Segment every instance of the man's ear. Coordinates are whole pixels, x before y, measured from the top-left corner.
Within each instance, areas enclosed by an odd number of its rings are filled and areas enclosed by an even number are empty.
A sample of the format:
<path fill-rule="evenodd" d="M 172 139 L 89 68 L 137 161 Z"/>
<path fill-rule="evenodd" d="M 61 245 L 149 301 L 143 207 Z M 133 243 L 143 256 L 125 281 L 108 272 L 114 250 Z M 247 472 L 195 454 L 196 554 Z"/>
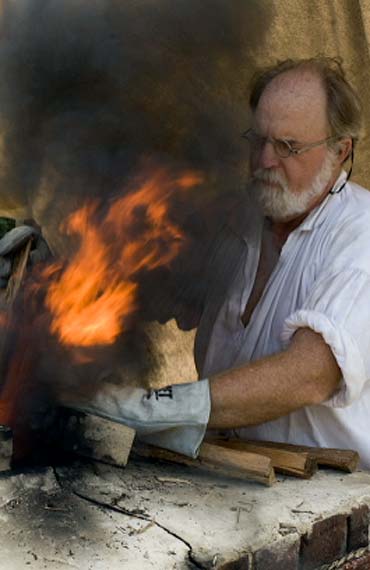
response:
<path fill-rule="evenodd" d="M 340 164 L 343 164 L 350 156 L 353 146 L 353 142 L 352 138 L 348 137 L 347 137 L 340 140 L 337 145 L 337 153 L 339 160 Z"/>

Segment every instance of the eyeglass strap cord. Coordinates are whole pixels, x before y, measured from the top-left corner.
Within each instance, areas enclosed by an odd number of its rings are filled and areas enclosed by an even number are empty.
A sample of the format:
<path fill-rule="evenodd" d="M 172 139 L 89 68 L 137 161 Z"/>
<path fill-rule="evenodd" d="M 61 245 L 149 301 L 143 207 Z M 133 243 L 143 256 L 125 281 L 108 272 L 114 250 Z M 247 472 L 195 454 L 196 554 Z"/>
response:
<path fill-rule="evenodd" d="M 351 155 L 351 165 L 344 182 L 339 188 L 340 189 L 335 190 L 331 189 L 329 193 L 330 194 L 334 195 L 335 194 L 339 194 L 343 189 L 349 180 L 352 173 L 354 158 L 354 150 L 352 146 Z"/>

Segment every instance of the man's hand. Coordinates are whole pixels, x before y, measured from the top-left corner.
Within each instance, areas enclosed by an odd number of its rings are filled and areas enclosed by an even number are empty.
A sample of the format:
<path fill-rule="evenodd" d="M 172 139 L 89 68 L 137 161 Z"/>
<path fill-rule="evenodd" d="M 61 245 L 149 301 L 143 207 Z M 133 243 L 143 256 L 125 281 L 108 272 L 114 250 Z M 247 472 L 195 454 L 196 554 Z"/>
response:
<path fill-rule="evenodd" d="M 89 400 L 74 402 L 63 401 L 64 405 L 85 412 L 93 413 L 114 421 L 122 423 L 135 429 L 140 439 L 145 442 L 193 457 L 197 456 L 199 448 L 205 434 L 210 412 L 210 397 L 208 380 L 202 380 L 197 382 L 175 385 L 157 390 L 146 390 L 139 388 L 127 387 L 110 384 L 105 384 L 97 394 Z"/>

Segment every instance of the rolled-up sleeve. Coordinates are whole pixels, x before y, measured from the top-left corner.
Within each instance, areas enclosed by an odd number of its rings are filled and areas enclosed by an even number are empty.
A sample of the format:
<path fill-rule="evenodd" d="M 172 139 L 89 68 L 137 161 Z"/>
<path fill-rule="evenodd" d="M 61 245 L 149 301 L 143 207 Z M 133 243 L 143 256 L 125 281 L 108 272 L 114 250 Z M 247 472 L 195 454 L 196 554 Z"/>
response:
<path fill-rule="evenodd" d="M 342 373 L 342 379 L 336 393 L 323 404 L 334 407 L 344 407 L 349 405 L 359 398 L 365 384 L 370 378 L 370 275 L 361 269 L 351 268 L 336 272 L 325 272 L 318 280 L 300 309 L 291 314 L 284 322 L 282 333 L 282 338 L 284 345 L 288 345 L 294 333 L 300 328 L 309 328 L 320 334 L 330 347 Z"/>

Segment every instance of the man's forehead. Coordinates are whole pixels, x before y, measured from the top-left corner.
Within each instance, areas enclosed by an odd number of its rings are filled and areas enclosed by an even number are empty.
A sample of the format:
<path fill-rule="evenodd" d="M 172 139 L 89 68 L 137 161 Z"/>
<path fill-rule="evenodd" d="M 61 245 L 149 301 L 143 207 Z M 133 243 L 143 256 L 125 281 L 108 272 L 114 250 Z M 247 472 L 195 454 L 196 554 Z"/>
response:
<path fill-rule="evenodd" d="M 256 110 L 255 117 L 258 122 L 270 122 L 273 120 L 279 120 L 283 122 L 293 122 L 297 121 L 307 123 L 313 130 L 326 128 L 327 124 L 327 103 L 326 94 L 321 80 L 319 76 L 310 71 L 290 71 L 281 74 L 272 80 L 267 86 L 262 94 Z"/>

